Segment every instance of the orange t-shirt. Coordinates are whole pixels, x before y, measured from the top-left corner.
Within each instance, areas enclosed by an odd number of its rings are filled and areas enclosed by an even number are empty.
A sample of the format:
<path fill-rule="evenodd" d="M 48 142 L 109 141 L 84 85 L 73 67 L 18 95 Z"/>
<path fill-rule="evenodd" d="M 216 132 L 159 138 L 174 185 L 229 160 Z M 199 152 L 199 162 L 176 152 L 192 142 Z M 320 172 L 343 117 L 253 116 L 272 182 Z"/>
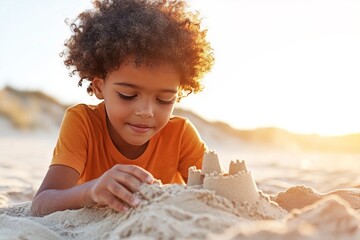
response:
<path fill-rule="evenodd" d="M 80 175 L 78 184 L 86 182 L 99 177 L 105 172 L 117 164 L 130 164 L 139 166 L 152 173 L 155 178 L 161 180 L 163 184 L 172 183 L 184 183 L 182 178 L 187 179 L 188 175 L 188 167 L 195 166 L 201 168 L 203 155 L 206 147 L 195 128 L 187 119 L 179 117 L 172 117 L 162 130 L 150 139 L 147 147 L 144 153 L 136 159 L 129 159 L 123 156 L 115 147 L 110 137 L 106 124 L 106 116 L 104 102 L 94 106 L 82 104 L 76 105 L 67 109 L 62 123 L 58 140 L 53 155 L 51 165 L 58 164 L 68 166 L 76 170 Z"/>

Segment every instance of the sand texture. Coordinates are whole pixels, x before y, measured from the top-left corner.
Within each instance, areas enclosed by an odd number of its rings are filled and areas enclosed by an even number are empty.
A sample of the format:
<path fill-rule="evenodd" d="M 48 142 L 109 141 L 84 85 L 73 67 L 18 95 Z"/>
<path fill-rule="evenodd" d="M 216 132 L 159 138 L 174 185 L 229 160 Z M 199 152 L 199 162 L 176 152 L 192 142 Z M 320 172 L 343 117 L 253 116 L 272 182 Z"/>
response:
<path fill-rule="evenodd" d="M 107 207 L 99 208 L 89 208 L 56 212 L 44 217 L 31 217 L 29 210 L 31 201 L 17 204 L 7 204 L 3 202 L 0 212 L 0 239 L 149 239 L 274 239 L 360 239 L 360 222 L 359 218 L 360 202 L 360 189 L 343 189 L 327 193 L 319 193 L 310 188 L 303 186 L 294 186 L 274 196 L 269 195 L 258 189 L 251 173 L 247 169 L 244 161 L 231 162 L 228 173 L 221 169 L 217 155 L 212 152 L 204 156 L 203 168 L 205 171 L 189 168 L 189 185 L 163 185 L 158 181 L 152 185 L 143 184 L 137 195 L 142 201 L 140 205 L 125 212 L 116 212 Z"/>
<path fill-rule="evenodd" d="M 360 157 L 353 155 L 330 156 L 320 157 L 316 155 L 300 155 L 301 159 L 291 162 L 292 156 L 286 154 L 278 155 L 255 151 L 242 154 L 250 166 L 245 166 L 245 161 L 222 161 L 219 167 L 217 155 L 212 154 L 207 159 L 213 163 L 205 167 L 204 171 L 190 168 L 188 172 L 194 175 L 190 186 L 174 185 L 163 185 L 159 182 L 151 185 L 143 185 L 137 194 L 144 200 L 139 206 L 122 213 L 116 212 L 108 208 L 88 208 L 57 212 L 44 217 L 33 217 L 28 213 L 31 201 L 47 169 L 48 160 L 51 156 L 51 147 L 54 143 L 41 136 L 37 139 L 30 138 L 21 140 L 9 138 L 0 139 L 0 239 L 40 240 L 65 239 L 190 239 L 257 239 L 293 239 L 320 239 L 335 240 L 360 239 L 360 179 L 358 175 Z M 22 147 L 22 151 L 12 152 L 7 151 L 15 144 Z M 229 166 L 224 170 L 221 166 Z"/>
<path fill-rule="evenodd" d="M 258 201 L 254 203 L 244 203 L 232 201 L 224 197 L 216 195 L 213 191 L 203 189 L 198 186 L 187 187 L 180 185 L 162 185 L 159 183 L 151 185 L 143 185 L 138 195 L 144 200 L 139 206 L 122 213 L 115 212 L 108 208 L 87 208 L 57 212 L 44 217 L 33 217 L 29 215 L 30 202 L 8 206 L 3 206 L 0 210 L 0 239 L 143 239 L 360 239 L 360 227 L 359 212 L 350 206 L 356 206 L 360 200 L 359 192 L 348 190 L 352 195 L 349 202 L 335 195 L 320 195 L 319 200 L 300 209 L 295 209 L 289 212 L 280 207 L 267 196 L 260 191 Z M 290 199 L 304 192 L 304 188 L 300 186 L 278 195 L 283 199 L 286 197 Z M 306 198 L 311 202 L 318 194 L 310 190 L 300 200 L 302 204 Z M 294 198 L 291 204 L 287 204 L 288 208 L 293 208 L 300 203 Z"/>

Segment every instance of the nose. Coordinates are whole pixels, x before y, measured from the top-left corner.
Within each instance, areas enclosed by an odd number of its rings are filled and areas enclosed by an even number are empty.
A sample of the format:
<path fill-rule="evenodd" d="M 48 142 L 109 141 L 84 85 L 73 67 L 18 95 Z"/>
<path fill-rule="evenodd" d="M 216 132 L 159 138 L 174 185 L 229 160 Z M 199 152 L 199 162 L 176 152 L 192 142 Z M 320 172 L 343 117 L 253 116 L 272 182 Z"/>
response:
<path fill-rule="evenodd" d="M 151 102 L 146 101 L 139 104 L 135 112 L 135 115 L 140 117 L 143 118 L 152 118 L 154 116 L 153 112 L 153 108 Z"/>

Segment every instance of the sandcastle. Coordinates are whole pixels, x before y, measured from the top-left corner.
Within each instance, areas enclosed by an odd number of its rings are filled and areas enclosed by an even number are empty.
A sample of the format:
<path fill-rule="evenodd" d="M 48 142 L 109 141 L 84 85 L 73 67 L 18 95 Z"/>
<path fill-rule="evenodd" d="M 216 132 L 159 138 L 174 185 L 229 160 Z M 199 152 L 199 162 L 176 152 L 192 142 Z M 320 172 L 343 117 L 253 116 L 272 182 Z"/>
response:
<path fill-rule="evenodd" d="M 244 202 L 255 203 L 259 198 L 259 193 L 251 172 L 248 172 L 244 161 L 231 161 L 228 173 L 225 173 L 221 168 L 217 154 L 213 151 L 205 153 L 202 165 L 202 170 L 198 170 L 195 166 L 190 167 L 188 171 L 188 179 L 187 186 L 201 185 L 205 189 L 213 190 L 217 194 L 238 202 Z"/>

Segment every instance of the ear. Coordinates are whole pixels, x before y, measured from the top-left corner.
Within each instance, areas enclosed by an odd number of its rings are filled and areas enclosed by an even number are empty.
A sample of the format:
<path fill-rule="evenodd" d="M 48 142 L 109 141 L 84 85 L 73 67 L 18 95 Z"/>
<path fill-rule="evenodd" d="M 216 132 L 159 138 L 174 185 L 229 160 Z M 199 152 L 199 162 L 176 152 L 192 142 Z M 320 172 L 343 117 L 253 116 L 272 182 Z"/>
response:
<path fill-rule="evenodd" d="M 103 94 L 104 83 L 104 79 L 96 77 L 92 80 L 92 86 L 93 92 L 98 99 L 104 99 Z"/>

